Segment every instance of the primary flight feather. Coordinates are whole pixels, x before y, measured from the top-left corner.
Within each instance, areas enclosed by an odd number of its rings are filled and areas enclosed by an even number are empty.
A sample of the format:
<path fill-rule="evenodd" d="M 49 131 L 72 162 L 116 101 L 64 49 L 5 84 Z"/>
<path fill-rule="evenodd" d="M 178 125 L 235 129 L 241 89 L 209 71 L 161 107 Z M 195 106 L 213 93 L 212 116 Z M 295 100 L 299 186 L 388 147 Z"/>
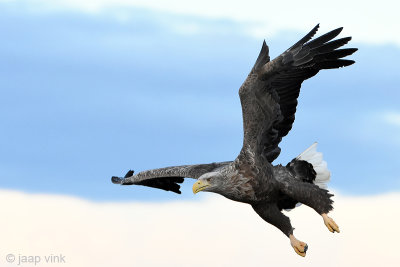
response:
<path fill-rule="evenodd" d="M 113 176 L 112 183 L 124 185 L 142 185 L 180 193 L 180 184 L 187 178 L 197 179 L 193 186 L 193 193 L 204 191 L 218 193 L 232 200 L 250 204 L 261 218 L 280 229 L 289 239 L 294 251 L 301 256 L 305 256 L 308 248 L 307 244 L 296 239 L 293 234 L 293 228 L 288 217 L 280 211 L 292 209 L 302 203 L 312 208 L 321 215 L 327 228 L 332 232 L 339 232 L 339 227 L 327 214 L 333 209 L 331 195 L 326 188 L 326 184 L 331 177 L 321 153 L 317 152 L 315 143 L 285 166 L 279 165 L 273 166 L 272 163 L 280 153 L 279 142 L 290 131 L 294 122 L 300 88 L 303 81 L 317 74 L 320 70 L 344 67 L 353 64 L 353 60 L 341 59 L 356 52 L 356 48 L 338 49 L 350 41 L 351 37 L 333 40 L 343 29 L 338 28 L 312 40 L 320 25 L 317 25 L 303 38 L 272 61 L 270 61 L 268 45 L 264 41 L 259 55 L 247 78 L 239 89 L 239 94 L 242 108 L 244 133 L 243 146 L 237 158 L 233 161 L 205 164 L 176 166 L 144 171 L 137 174 L 130 171 L 122 178 Z"/>

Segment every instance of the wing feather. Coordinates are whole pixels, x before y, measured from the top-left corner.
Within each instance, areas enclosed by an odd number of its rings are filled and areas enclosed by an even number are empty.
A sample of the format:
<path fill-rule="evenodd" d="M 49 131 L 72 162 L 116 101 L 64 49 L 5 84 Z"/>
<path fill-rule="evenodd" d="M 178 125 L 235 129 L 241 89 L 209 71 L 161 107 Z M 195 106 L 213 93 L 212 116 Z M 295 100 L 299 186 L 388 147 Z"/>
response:
<path fill-rule="evenodd" d="M 215 171 L 231 163 L 231 161 L 226 162 L 222 162 L 205 164 L 174 166 L 163 168 L 147 170 L 139 173 L 135 175 L 133 170 L 128 171 L 126 175 L 122 178 L 115 176 L 111 179 L 114 184 L 129 185 L 139 185 L 151 187 L 174 192 L 179 194 L 181 193 L 179 184 L 184 182 L 184 178 L 189 178 L 198 179 L 202 175 L 208 172 Z"/>
<path fill-rule="evenodd" d="M 249 148 L 257 154 L 262 156 L 271 163 L 279 155 L 280 151 L 279 144 L 281 140 L 291 130 L 294 120 L 300 88 L 303 81 L 315 75 L 322 69 L 340 68 L 354 64 L 353 60 L 341 59 L 354 53 L 357 48 L 338 49 L 350 41 L 352 37 L 348 37 L 332 40 L 339 35 L 343 28 L 335 29 L 311 41 L 318 29 L 319 25 L 316 25 L 309 33 L 279 56 L 273 60 L 269 62 L 268 47 L 264 41 L 260 54 L 252 70 L 239 90 L 242 107 L 244 131 L 244 140 L 241 154 Z"/>

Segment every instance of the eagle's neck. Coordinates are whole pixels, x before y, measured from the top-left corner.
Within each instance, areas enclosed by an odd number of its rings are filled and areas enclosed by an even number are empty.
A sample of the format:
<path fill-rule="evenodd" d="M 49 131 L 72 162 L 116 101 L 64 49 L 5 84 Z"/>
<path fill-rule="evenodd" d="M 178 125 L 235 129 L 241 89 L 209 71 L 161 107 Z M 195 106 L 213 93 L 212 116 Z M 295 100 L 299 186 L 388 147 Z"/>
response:
<path fill-rule="evenodd" d="M 234 162 L 225 168 L 224 167 L 223 173 L 225 178 L 221 188 L 218 193 L 232 200 L 241 202 L 250 203 L 256 200 L 254 188 L 254 180 L 255 172 L 250 168 L 241 169 L 237 168 L 238 164 L 235 160 Z"/>

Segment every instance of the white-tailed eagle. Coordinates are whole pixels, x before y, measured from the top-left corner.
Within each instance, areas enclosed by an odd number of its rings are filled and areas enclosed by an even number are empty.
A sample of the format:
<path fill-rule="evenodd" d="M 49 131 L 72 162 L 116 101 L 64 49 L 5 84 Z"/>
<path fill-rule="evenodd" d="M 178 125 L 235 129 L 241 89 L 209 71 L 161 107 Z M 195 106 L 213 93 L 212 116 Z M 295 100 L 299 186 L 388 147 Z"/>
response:
<path fill-rule="evenodd" d="M 264 41 L 259 55 L 251 71 L 239 90 L 239 94 L 242 108 L 244 136 L 242 149 L 236 159 L 232 161 L 206 164 L 176 166 L 144 171 L 135 174 L 131 170 L 123 178 L 112 176 L 112 183 L 124 185 L 142 185 L 180 193 L 180 184 L 187 178 L 197 179 L 193 186 L 193 192 L 197 193 L 201 191 L 218 193 L 232 200 L 250 204 L 258 215 L 267 222 L 279 228 L 290 240 L 292 246 L 297 254 L 305 257 L 308 246 L 294 237 L 293 228 L 288 217 L 281 212 L 284 209 L 293 209 L 300 203 L 307 205 L 321 215 L 330 232 L 339 232 L 339 226 L 326 214 L 333 209 L 331 195 L 326 188 L 326 184 L 331 177 L 321 153 L 317 152 L 315 143 L 285 166 L 271 164 L 280 154 L 279 142 L 289 132 L 295 119 L 295 115 L 300 88 L 303 81 L 317 74 L 320 70 L 338 68 L 351 65 L 355 61 L 342 58 L 355 53 L 356 48 L 338 49 L 351 40 L 351 36 L 333 40 L 343 29 L 338 28 L 312 40 L 320 25 L 317 25 L 304 37 L 272 61 L 270 61 L 268 45 Z"/>

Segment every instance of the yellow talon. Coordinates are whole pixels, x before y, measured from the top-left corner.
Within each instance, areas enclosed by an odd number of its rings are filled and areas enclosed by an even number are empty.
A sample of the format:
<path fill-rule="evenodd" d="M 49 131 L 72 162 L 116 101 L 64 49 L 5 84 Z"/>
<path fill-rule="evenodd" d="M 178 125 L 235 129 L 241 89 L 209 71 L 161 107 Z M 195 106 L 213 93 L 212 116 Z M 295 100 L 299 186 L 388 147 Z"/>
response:
<path fill-rule="evenodd" d="M 297 254 L 303 257 L 307 256 L 306 255 L 306 252 L 308 248 L 308 245 L 305 243 L 296 239 L 293 235 L 291 235 L 289 236 L 291 244 L 291 245 Z"/>
<path fill-rule="evenodd" d="M 340 232 L 340 230 L 338 226 L 333 219 L 327 216 L 325 213 L 320 215 L 323 217 L 324 223 L 330 232 L 334 233 L 335 232 L 341 233 Z"/>

